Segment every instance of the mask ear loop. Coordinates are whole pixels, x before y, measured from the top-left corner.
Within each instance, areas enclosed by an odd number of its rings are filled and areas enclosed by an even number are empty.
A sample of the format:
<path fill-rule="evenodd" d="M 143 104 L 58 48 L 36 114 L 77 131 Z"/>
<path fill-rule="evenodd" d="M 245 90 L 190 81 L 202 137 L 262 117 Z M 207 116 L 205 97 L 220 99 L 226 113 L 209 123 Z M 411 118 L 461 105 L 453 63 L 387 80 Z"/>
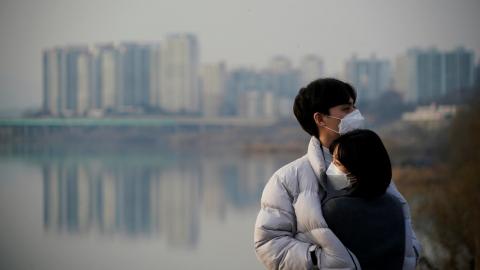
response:
<path fill-rule="evenodd" d="M 325 167 L 327 167 L 326 160 L 323 148 L 322 142 L 319 140 L 320 142 L 320 147 L 322 154 L 322 155 L 324 162 Z M 326 171 L 326 168 L 325 169 Z"/>
<path fill-rule="evenodd" d="M 319 138 L 321 153 L 322 151 L 322 155 L 324 162 L 324 166 L 327 167 L 326 160 L 323 148 L 323 145 L 320 139 Z M 315 115 L 314 117 L 314 121 L 316 122 Z M 325 172 L 326 170 L 328 168 L 325 168 Z"/>
<path fill-rule="evenodd" d="M 320 146 L 320 147 L 322 155 L 324 162 L 324 167 L 323 176 L 326 177 L 326 173 L 327 167 L 326 160 L 323 148 L 323 145 L 319 138 Z M 323 204 L 326 200 L 328 196 L 327 195 L 327 190 L 326 185 L 325 187 L 323 183 L 318 184 L 324 188 L 323 196 L 320 199 L 321 204 Z M 321 182 L 321 181 L 322 180 L 318 181 Z"/>

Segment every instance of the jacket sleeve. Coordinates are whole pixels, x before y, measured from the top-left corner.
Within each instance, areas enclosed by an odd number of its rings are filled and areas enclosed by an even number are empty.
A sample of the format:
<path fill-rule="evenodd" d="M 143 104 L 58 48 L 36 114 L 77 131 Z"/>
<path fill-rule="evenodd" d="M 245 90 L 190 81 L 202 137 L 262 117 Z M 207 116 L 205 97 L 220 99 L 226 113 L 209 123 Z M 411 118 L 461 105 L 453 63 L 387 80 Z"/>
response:
<path fill-rule="evenodd" d="M 262 195 L 261 208 L 256 220 L 254 238 L 255 249 L 258 259 L 269 269 L 314 269 L 310 256 L 309 248 L 314 248 L 317 257 L 317 261 L 321 269 L 355 269 L 358 262 L 353 254 L 349 254 L 349 252 L 341 243 L 329 228 L 323 228 L 313 225 L 308 230 L 309 239 L 313 240 L 315 244 L 309 243 L 306 237 L 302 242 L 301 233 L 297 233 L 297 225 L 295 212 L 293 204 L 293 197 L 277 175 L 273 175 L 266 185 Z"/>
<path fill-rule="evenodd" d="M 405 250 L 405 266 L 409 265 L 411 267 L 404 267 L 404 269 L 414 269 L 417 262 L 420 256 L 422 249 L 420 242 L 419 242 L 413 229 L 412 221 L 410 212 L 410 208 L 408 203 L 402 195 L 397 189 L 392 179 L 387 191 L 387 192 L 397 198 L 401 204 L 404 216 L 405 222 L 405 234 L 406 238 L 405 245 L 406 243 Z"/>
<path fill-rule="evenodd" d="M 309 249 L 312 244 L 295 239 L 294 233 L 296 230 L 296 220 L 290 196 L 277 175 L 273 175 L 266 185 L 263 192 L 261 202 L 261 208 L 258 214 L 255 225 L 254 238 L 255 251 L 258 259 L 262 262 L 267 269 L 313 269 L 313 265 L 309 253 Z"/>

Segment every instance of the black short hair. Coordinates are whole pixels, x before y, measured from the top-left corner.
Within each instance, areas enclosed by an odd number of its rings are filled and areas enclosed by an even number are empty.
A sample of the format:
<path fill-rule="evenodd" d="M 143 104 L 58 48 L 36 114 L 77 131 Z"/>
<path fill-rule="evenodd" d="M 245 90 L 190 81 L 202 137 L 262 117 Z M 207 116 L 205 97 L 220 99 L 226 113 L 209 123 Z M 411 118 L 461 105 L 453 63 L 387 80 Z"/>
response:
<path fill-rule="evenodd" d="M 333 78 L 322 78 L 311 82 L 307 86 L 300 89 L 294 101 L 293 110 L 295 116 L 303 129 L 312 136 L 318 137 L 318 129 L 312 115 L 317 112 L 327 115 L 329 115 L 329 109 L 335 106 L 349 103 L 349 99 L 352 98 L 354 104 L 356 100 L 356 93 L 353 87 L 349 84 Z"/>
<path fill-rule="evenodd" d="M 374 131 L 363 129 L 359 129 L 349 132 L 335 139 L 330 146 L 330 152 L 334 153 L 335 148 L 337 148 L 337 159 L 357 180 L 353 187 L 352 195 L 355 194 L 364 197 L 375 197 L 384 194 L 391 181 L 392 171 L 390 159 L 387 151 L 379 136 Z"/>

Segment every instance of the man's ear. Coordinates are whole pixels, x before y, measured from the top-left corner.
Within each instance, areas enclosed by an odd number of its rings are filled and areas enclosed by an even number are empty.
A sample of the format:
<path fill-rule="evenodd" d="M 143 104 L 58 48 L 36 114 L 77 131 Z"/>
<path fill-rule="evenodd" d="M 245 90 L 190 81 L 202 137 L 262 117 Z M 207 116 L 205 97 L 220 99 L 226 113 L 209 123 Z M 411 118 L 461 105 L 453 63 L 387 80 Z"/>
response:
<path fill-rule="evenodd" d="M 326 124 L 323 121 L 323 117 L 321 113 L 317 112 L 315 113 L 314 113 L 313 117 L 315 122 L 317 126 L 323 126 Z"/>

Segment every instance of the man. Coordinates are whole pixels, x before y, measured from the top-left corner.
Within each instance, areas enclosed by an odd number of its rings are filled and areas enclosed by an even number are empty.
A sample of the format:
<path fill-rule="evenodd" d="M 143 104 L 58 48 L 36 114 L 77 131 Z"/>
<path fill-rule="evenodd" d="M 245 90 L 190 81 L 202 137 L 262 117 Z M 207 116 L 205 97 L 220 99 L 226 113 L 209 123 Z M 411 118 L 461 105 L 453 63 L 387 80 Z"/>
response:
<path fill-rule="evenodd" d="M 346 249 L 329 228 L 323 216 L 320 201 L 332 187 L 328 186 L 325 172 L 332 160 L 332 156 L 328 149 L 330 145 L 339 135 L 360 127 L 364 119 L 355 107 L 356 97 L 355 90 L 348 84 L 332 78 L 327 78 L 314 81 L 307 86 L 301 89 L 295 99 L 293 110 L 298 121 L 304 130 L 312 136 L 308 146 L 306 155 L 284 166 L 275 172 L 266 185 L 262 195 L 260 210 L 256 220 L 254 237 L 256 256 L 269 269 L 349 269 L 360 269 L 358 261 L 353 253 Z M 420 248 L 419 244 L 412 229 L 408 204 L 392 183 L 386 191 L 396 197 L 402 204 L 405 222 L 405 256 L 403 269 L 414 269 Z"/>

